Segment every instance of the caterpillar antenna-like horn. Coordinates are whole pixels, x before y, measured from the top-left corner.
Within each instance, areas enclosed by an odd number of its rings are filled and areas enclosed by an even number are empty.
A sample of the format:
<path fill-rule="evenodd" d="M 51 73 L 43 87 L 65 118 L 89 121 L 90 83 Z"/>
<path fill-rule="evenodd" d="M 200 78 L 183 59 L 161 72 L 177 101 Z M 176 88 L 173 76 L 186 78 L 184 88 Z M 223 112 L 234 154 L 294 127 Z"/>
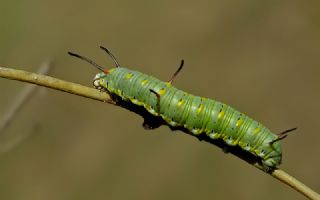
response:
<path fill-rule="evenodd" d="M 173 83 L 171 82 L 173 82 L 175 78 L 181 70 L 183 68 L 184 64 L 184 60 L 182 59 L 179 67 L 176 72 L 175 72 L 171 78 L 168 82 L 171 84 Z"/>
<path fill-rule="evenodd" d="M 278 134 L 278 138 L 270 142 L 271 145 L 276 142 L 282 140 L 288 136 L 287 132 L 288 133 L 294 131 L 298 128 L 296 127 L 294 128 L 293 128 L 283 131 L 282 132 Z"/>
<path fill-rule="evenodd" d="M 83 56 L 81 56 L 77 54 L 70 52 L 68 52 L 69 55 L 79 58 L 89 63 L 101 71 L 105 72 L 104 71 L 104 69 L 99 65 L 90 59 L 87 58 Z"/>
<path fill-rule="evenodd" d="M 278 134 L 279 135 L 287 135 L 287 133 L 294 131 L 298 128 L 296 127 L 294 128 L 292 128 L 284 131 Z"/>
<path fill-rule="evenodd" d="M 106 48 L 102 46 L 99 47 L 106 52 L 111 58 L 116 66 L 117 67 L 121 66 L 120 65 L 119 63 L 113 54 Z"/>

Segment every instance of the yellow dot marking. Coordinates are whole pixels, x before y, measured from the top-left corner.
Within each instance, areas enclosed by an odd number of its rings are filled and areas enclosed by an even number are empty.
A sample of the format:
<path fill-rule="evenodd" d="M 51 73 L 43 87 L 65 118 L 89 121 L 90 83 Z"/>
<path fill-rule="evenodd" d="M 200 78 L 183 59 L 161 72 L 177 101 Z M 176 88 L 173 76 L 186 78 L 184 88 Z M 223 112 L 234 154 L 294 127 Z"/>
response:
<path fill-rule="evenodd" d="M 198 109 L 197 110 L 197 114 L 200 114 L 202 111 L 204 107 L 203 104 L 200 104 Z"/>
<path fill-rule="evenodd" d="M 158 93 L 161 97 L 166 91 L 166 89 L 165 88 L 161 88 Z"/>
<path fill-rule="evenodd" d="M 127 73 L 125 77 L 128 79 L 129 79 L 134 75 L 131 73 Z"/>
<path fill-rule="evenodd" d="M 254 134 L 255 134 L 259 133 L 261 129 L 258 127 L 256 129 L 255 127 Z"/>
<path fill-rule="evenodd" d="M 222 118 L 224 116 L 225 112 L 223 110 L 221 111 L 220 111 L 218 115 L 218 119 Z"/>
<path fill-rule="evenodd" d="M 116 89 L 116 94 L 120 96 L 122 92 L 122 91 L 118 89 L 117 91 Z"/>
<path fill-rule="evenodd" d="M 233 140 L 232 143 L 233 145 L 237 145 L 238 144 L 238 140 Z"/>
<path fill-rule="evenodd" d="M 164 117 L 164 120 L 168 123 L 172 122 L 171 121 L 171 119 L 167 117 Z"/>
<path fill-rule="evenodd" d="M 116 68 L 113 68 L 107 71 L 110 73 L 112 73 L 115 69 Z"/>
<path fill-rule="evenodd" d="M 148 81 L 147 79 L 143 79 L 145 80 L 141 81 L 141 85 L 145 85 Z"/>
<path fill-rule="evenodd" d="M 183 104 L 185 100 L 184 99 L 180 99 L 177 105 L 177 107 L 181 107 Z"/>
<path fill-rule="evenodd" d="M 242 125 L 244 121 L 241 119 L 239 119 L 236 123 L 237 128 L 238 127 Z"/>

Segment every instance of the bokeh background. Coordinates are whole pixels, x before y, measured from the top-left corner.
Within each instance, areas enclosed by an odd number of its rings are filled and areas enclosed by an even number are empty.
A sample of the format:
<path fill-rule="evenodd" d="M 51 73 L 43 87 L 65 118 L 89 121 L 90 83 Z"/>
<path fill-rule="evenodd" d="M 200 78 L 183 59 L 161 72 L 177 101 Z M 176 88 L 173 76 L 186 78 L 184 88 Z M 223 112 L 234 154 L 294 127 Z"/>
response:
<path fill-rule="evenodd" d="M 50 60 L 55 64 L 50 76 L 90 86 L 94 76 L 98 71 L 88 64 L 67 55 L 66 51 L 74 51 L 91 58 L 103 66 L 110 67 L 114 64 L 98 46 L 103 45 L 111 49 L 122 65 L 153 75 L 166 81 L 177 68 L 182 58 L 187 62 L 175 82 L 176 86 L 191 93 L 212 98 L 229 104 L 264 124 L 276 133 L 292 127 L 299 127 L 296 132 L 283 141 L 284 156 L 282 168 L 319 192 L 320 188 L 319 130 L 320 94 L 320 62 L 319 58 L 320 38 L 320 2 L 292 0 L 270 1 L 238 0 L 158 1 L 143 0 L 133 1 L 126 0 L 100 1 L 0 0 L 0 65 L 35 72 L 44 61 Z M 283 184 L 232 155 L 223 153 L 221 149 L 180 132 L 171 132 L 166 126 L 149 132 L 141 128 L 142 118 L 121 108 L 69 94 L 40 87 L 7 128 L 0 133 L 0 198 L 8 200 L 105 199 L 283 199 L 304 199 L 304 197 Z M 26 84 L 0 78 L 0 118 L 6 115 L 7 110 Z"/>

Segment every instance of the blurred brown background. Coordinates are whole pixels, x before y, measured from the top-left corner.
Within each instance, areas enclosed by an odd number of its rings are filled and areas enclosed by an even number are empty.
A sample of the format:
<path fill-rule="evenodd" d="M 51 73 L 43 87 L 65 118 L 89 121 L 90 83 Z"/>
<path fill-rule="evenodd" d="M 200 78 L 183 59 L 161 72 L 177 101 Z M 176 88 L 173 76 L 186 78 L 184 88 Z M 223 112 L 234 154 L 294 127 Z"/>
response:
<path fill-rule="evenodd" d="M 91 66 L 67 55 L 66 51 L 73 51 L 89 57 L 106 67 L 114 66 L 112 62 L 98 46 L 103 45 L 111 49 L 122 65 L 167 80 L 177 68 L 182 58 L 186 61 L 185 67 L 174 82 L 176 86 L 191 93 L 223 101 L 261 122 L 275 132 L 298 126 L 296 132 L 283 141 L 284 158 L 282 168 L 319 192 L 320 188 L 319 130 L 320 96 L 320 62 L 319 58 L 320 38 L 320 1 L 255 1 L 251 0 L 241 1 L 204 0 L 194 1 L 121 1 L 1 0 L 0 5 L 0 65 L 36 72 L 42 62 L 51 58 L 55 68 L 49 75 L 91 87 L 93 77 L 98 71 Z M 152 131 L 146 131 L 141 127 L 142 119 L 132 113 L 114 106 L 41 87 L 27 103 L 8 128 L 0 134 L 0 198 L 8 200 L 107 199 L 305 199 L 302 195 L 237 158 L 223 153 L 221 149 L 179 132 L 171 132 L 166 126 Z M 9 106 L 26 84 L 0 78 L 0 118 L 4 116 Z"/>

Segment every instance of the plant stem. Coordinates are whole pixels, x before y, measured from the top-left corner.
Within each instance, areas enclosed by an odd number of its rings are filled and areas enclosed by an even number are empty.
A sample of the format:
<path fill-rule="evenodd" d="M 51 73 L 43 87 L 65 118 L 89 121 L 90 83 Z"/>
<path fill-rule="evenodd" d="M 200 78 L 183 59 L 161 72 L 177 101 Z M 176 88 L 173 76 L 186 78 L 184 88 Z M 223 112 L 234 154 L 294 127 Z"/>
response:
<path fill-rule="evenodd" d="M 38 85 L 62 91 L 92 99 L 109 103 L 113 103 L 110 97 L 107 93 L 101 92 L 95 89 L 80 85 L 75 83 L 69 82 L 44 75 L 29 72 L 21 70 L 17 70 L 9 68 L 0 67 L 0 77 L 15 80 L 32 83 Z M 279 180 L 285 184 L 291 187 L 298 192 L 302 194 L 308 198 L 314 200 L 320 200 L 320 195 L 293 177 L 288 174 L 284 171 L 280 169 L 276 169 L 269 173 L 269 174 L 275 178 Z M 254 166 L 263 171 L 262 167 L 257 164 L 253 164 Z"/>
<path fill-rule="evenodd" d="M 312 200 L 320 200 L 320 195 L 304 184 L 295 178 L 284 171 L 278 168 L 270 172 L 269 174 L 280 181 L 289 186 L 295 190 L 308 198 Z M 255 167 L 263 171 L 264 171 L 262 167 L 263 166 L 257 165 L 259 164 L 254 164 Z"/>
<path fill-rule="evenodd" d="M 48 76 L 34 73 L 21 70 L 16 70 L 16 69 L 0 67 L 0 77 L 15 80 L 32 83 L 38 85 L 66 92 L 77 95 L 96 100 L 111 103 L 111 99 L 109 95 L 107 93 L 99 92 L 98 90 L 84 86 L 75 83 L 69 82 Z"/>

